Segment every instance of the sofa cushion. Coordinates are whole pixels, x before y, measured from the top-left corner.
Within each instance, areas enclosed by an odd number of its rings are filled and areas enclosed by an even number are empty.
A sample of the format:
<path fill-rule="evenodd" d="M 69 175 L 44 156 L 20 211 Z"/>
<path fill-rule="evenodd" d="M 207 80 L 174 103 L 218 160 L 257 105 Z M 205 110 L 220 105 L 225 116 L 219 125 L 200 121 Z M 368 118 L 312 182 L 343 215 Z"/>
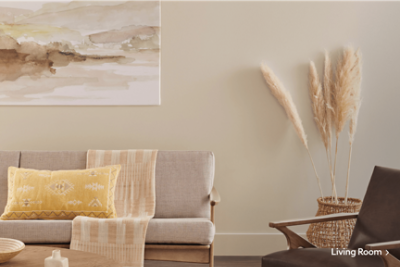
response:
<path fill-rule="evenodd" d="M 213 224 L 210 220 L 202 218 L 195 218 L 187 219 L 183 218 L 175 219 L 159 219 L 155 218 L 155 219 L 150 220 L 146 237 L 146 243 L 158 243 L 191 244 L 199 244 L 210 245 L 213 241 L 215 232 L 215 228 Z"/>
<path fill-rule="evenodd" d="M 210 218 L 210 206 L 208 197 L 212 189 L 214 176 L 214 156 L 212 152 L 202 151 L 159 151 L 156 166 L 156 205 L 155 218 Z M 62 170 L 85 169 L 87 153 L 86 151 L 21 151 L 20 167 L 44 170 Z M 6 171 L 9 166 L 16 165 L 14 161 L 0 162 L 0 183 L 2 182 L 6 185 L 7 179 L 7 175 Z M 5 193 L 0 196 L 0 210 L 3 211 L 7 197 Z M 0 186 L 0 190 L 7 190 L 7 186 Z M 19 157 L 19 152 L 9 152 L 13 153 Z M 2 155 L 0 152 L 0 160 Z M 2 171 L 4 166 L 4 174 Z"/>
<path fill-rule="evenodd" d="M 27 221 L 0 221 L 0 238 L 10 238 L 20 240 L 25 243 L 69 243 L 71 240 L 72 220 L 33 220 Z"/>
<path fill-rule="evenodd" d="M 214 225 L 207 219 L 197 218 L 191 219 L 152 219 L 149 224 L 146 239 L 146 243 L 163 243 L 186 244 L 204 244 L 208 245 L 212 243 L 215 231 Z M 72 220 L 35 220 L 33 221 L 0 221 L 0 238 L 11 238 L 20 240 L 26 243 L 70 243 L 71 240 Z"/>
<path fill-rule="evenodd" d="M 20 153 L 19 151 L 0 151 L 0 213 L 3 213 L 4 210 L 7 202 L 8 194 L 8 178 L 7 180 L 8 174 L 8 167 L 12 166 L 15 167 L 19 167 Z"/>

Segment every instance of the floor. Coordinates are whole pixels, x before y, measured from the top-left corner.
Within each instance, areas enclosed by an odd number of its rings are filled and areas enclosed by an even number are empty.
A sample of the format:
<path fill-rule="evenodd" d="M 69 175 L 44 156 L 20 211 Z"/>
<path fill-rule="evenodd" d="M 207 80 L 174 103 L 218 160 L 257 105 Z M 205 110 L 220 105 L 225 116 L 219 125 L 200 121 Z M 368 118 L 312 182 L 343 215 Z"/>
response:
<path fill-rule="evenodd" d="M 247 256 L 215 256 L 215 267 L 261 267 L 261 257 Z M 145 261 L 144 267 L 207 267 L 210 265 L 206 264 L 181 263 L 173 262 L 150 261 Z"/>

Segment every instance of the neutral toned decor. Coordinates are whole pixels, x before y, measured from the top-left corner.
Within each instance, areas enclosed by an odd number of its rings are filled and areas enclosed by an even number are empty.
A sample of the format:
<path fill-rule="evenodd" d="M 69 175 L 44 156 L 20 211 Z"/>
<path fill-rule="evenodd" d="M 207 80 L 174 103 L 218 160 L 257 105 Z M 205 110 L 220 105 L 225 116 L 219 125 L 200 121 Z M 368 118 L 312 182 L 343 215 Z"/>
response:
<path fill-rule="evenodd" d="M 4 263 L 10 260 L 16 256 L 25 248 L 25 244 L 22 242 L 18 240 L 5 238 L 0 238 L 0 263 Z"/>
<path fill-rule="evenodd" d="M 63 257 L 68 258 L 69 266 L 74 267 L 123 267 L 123 264 L 118 263 L 101 255 L 68 249 L 58 248 L 60 250 Z M 5 267 L 43 267 L 45 258 L 52 254 L 52 252 L 55 248 L 53 247 L 37 246 L 27 245 L 25 249 L 16 257 L 10 261 L 0 266 Z"/>
<path fill-rule="evenodd" d="M 67 2 L 53 1 L 44 2 L 38 1 L 21 2 L 15 1 L 0 1 L 0 13 L 5 15 L 0 18 L 0 47 L 2 60 L 0 64 L 0 105 L 160 105 L 160 1 L 128 1 L 71 1 Z"/>
<path fill-rule="evenodd" d="M 88 150 L 87 168 L 95 168 L 117 164 L 122 164 L 121 175 L 116 185 L 115 201 L 118 218 L 116 219 L 102 220 L 79 216 L 74 219 L 72 227 L 72 232 L 71 249 L 95 253 L 105 256 L 123 264 L 135 267 L 142 267 L 144 263 L 144 252 L 145 240 L 148 224 L 151 218 L 153 218 L 155 213 L 155 169 L 158 150 L 115 150 L 111 151 L 95 150 Z"/>
<path fill-rule="evenodd" d="M 288 92 L 278 78 L 267 65 L 264 63 L 260 65 L 265 80 L 274 96 L 283 107 L 289 119 L 292 123 L 297 134 L 307 151 L 313 167 L 317 180 L 321 196 L 323 197 L 323 193 L 320 181 L 315 165 L 308 147 L 307 137 L 305 133 L 304 128 L 296 107 L 290 93 Z"/>
<path fill-rule="evenodd" d="M 325 52 L 324 74 L 323 85 L 319 80 L 317 71 L 314 62 L 310 61 L 309 87 L 314 116 L 315 121 L 318 127 L 326 151 L 332 186 L 332 198 L 321 198 L 318 200 L 319 204 L 317 215 L 326 215 L 326 208 L 332 213 L 357 211 L 356 208 L 361 206 L 361 200 L 357 199 L 348 200 L 350 168 L 352 149 L 357 123 L 359 110 L 361 103 L 360 95 L 361 89 L 361 55 L 360 51 L 355 51 L 351 46 L 344 49 L 342 57 L 338 62 L 336 68 L 336 74 L 334 79 L 330 58 L 328 52 Z M 311 224 L 307 232 L 308 239 L 315 245 L 319 247 L 347 248 L 349 240 L 354 227 L 354 221 L 349 220 L 345 221 L 338 221 L 321 224 Z M 346 185 L 344 198 L 338 198 L 335 182 L 336 178 L 336 167 L 339 135 L 342 132 L 347 121 L 350 121 L 349 126 L 349 152 Z M 332 160 L 332 132 L 335 128 L 336 145 L 334 160 Z M 325 207 L 319 203 L 326 200 L 327 204 Z"/>
<path fill-rule="evenodd" d="M 309 89 L 314 117 L 316 123 L 324 144 L 329 165 L 329 174 L 332 184 L 332 194 L 335 198 L 336 203 L 338 203 L 335 182 L 336 165 L 339 134 L 342 132 L 346 122 L 350 120 L 349 131 L 349 142 L 350 146 L 347 177 L 346 182 L 345 202 L 347 200 L 352 146 L 356 129 L 359 110 L 361 103 L 360 95 L 361 89 L 361 55 L 360 50 L 356 51 L 351 47 L 344 48 L 343 57 L 339 60 L 336 69 L 336 76 L 333 80 L 333 73 L 329 54 L 325 52 L 325 60 L 323 84 L 320 82 L 314 62 L 310 61 L 309 80 Z M 308 145 L 307 139 L 302 122 L 290 93 L 284 87 L 277 77 L 267 65 L 263 62 L 261 69 L 265 80 L 274 96 L 285 110 L 288 117 L 294 126 L 295 130 L 301 141 L 306 148 L 314 169 L 317 179 L 322 199 L 324 199 L 319 177 L 316 170 Z M 332 132 L 335 128 L 336 138 L 336 146 L 334 160 L 332 160 Z"/>
<path fill-rule="evenodd" d="M 59 249 L 52 251 L 52 256 L 46 258 L 44 264 L 45 262 L 44 267 L 69 267 L 69 263 L 68 258 L 64 257 L 61 257 L 61 253 Z"/>
<path fill-rule="evenodd" d="M 150 220 L 146 236 L 145 259 L 154 260 L 192 262 L 213 265 L 214 253 L 214 247 L 213 242 L 215 233 L 214 218 L 215 207 L 220 201 L 220 196 L 213 186 L 215 162 L 213 153 L 208 151 L 158 151 L 155 178 L 156 202 L 154 218 Z M 0 151 L 0 208 L 5 207 L 7 192 L 7 170 L 9 166 L 36 169 L 59 170 L 77 170 L 86 168 L 87 156 L 87 151 Z M 36 244 L 68 248 L 71 241 L 72 220 L 22 220 L 20 221 L 0 221 L 0 237 L 14 238 L 22 241 L 29 245 Z M 43 264 L 44 256 L 40 262 Z"/>
<path fill-rule="evenodd" d="M 316 123 L 324 145 L 325 147 L 329 167 L 329 171 L 332 185 L 332 195 L 337 197 L 336 187 L 334 181 L 332 166 L 332 130 L 333 112 L 332 108 L 333 104 L 332 93 L 332 81 L 331 76 L 332 68 L 331 70 L 330 60 L 327 53 L 326 54 L 324 74 L 324 88 L 322 88 L 317 72 L 314 62 L 310 62 L 309 79 L 309 89 L 312 106 L 314 117 Z"/>
<path fill-rule="evenodd" d="M 318 267 L 322 266 L 327 267 L 357 267 L 361 266 L 366 267 L 400 267 L 400 232 L 398 227 L 398 223 L 400 219 L 399 213 L 395 212 L 400 204 L 400 199 L 397 194 L 400 190 L 400 170 L 381 167 L 375 167 L 365 196 L 363 204 L 359 213 L 345 213 L 320 216 L 313 218 L 275 222 L 271 222 L 270 226 L 284 233 L 288 244 L 288 250 L 273 253 L 262 258 L 262 267 L 292 267 L 301 266 Z M 301 225 L 313 223 L 321 223 L 345 220 L 356 219 L 356 224 L 347 249 L 358 251 L 362 250 L 381 250 L 383 255 L 367 255 L 369 256 L 357 255 L 355 257 L 347 256 L 332 256 L 332 248 L 318 248 L 286 227 L 290 226 Z"/>
<path fill-rule="evenodd" d="M 360 95 L 361 89 L 361 55 L 360 51 L 355 51 L 351 46 L 344 49 L 343 54 L 336 67 L 336 75 L 334 75 L 331 60 L 327 51 L 325 54 L 325 61 L 324 68 L 323 83 L 321 83 L 314 62 L 310 61 L 309 74 L 309 90 L 314 118 L 325 148 L 329 168 L 328 171 L 332 187 L 332 197 L 324 197 L 318 175 L 308 147 L 306 137 L 302 123 L 290 94 L 283 86 L 277 77 L 267 65 L 263 64 L 261 66 L 262 73 L 272 93 L 284 108 L 289 118 L 295 127 L 297 133 L 307 150 L 313 166 L 317 179 L 320 191 L 321 197 L 318 201 L 327 201 L 328 206 L 332 205 L 332 201 L 342 208 L 331 209 L 331 211 L 348 209 L 353 210 L 353 202 L 348 204 L 348 195 L 352 146 L 356 129 L 359 110 L 361 103 Z M 315 241 L 319 240 L 317 245 L 326 246 L 337 245 L 338 249 L 347 247 L 343 240 L 349 241 L 349 237 L 354 226 L 351 221 L 343 223 L 334 222 L 332 226 L 325 230 L 326 224 L 318 226 L 314 225 L 310 226 L 308 233 L 310 240 Z M 335 183 L 336 177 L 336 167 L 339 135 L 342 132 L 347 121 L 350 121 L 349 130 L 349 152 L 346 185 L 345 192 L 344 201 L 339 203 L 339 200 Z M 331 242 L 331 232 L 335 229 L 338 231 L 343 231 L 346 233 L 339 232 L 342 236 L 342 241 L 338 242 Z M 335 130 L 336 144 L 335 152 L 333 157 L 332 144 L 333 129 Z M 311 233 L 317 229 L 325 229 L 316 233 Z M 349 205 L 345 209 L 343 205 Z M 317 216 L 322 212 L 318 211 Z M 326 233 L 326 240 L 323 239 Z M 361 203 L 361 199 L 356 201 Z"/>
<path fill-rule="evenodd" d="M 310 84 L 310 94 L 315 121 L 317 125 L 326 150 L 332 186 L 332 196 L 334 196 L 336 204 L 338 202 L 335 182 L 336 176 L 336 167 L 339 135 L 343 130 L 345 125 L 349 120 L 349 152 L 347 174 L 345 194 L 345 203 L 347 202 L 349 185 L 350 167 L 352 150 L 352 146 L 357 125 L 358 115 L 361 102 L 360 96 L 361 88 L 361 55 L 360 50 L 356 51 L 351 47 L 346 47 L 343 52 L 342 58 L 338 61 L 334 78 L 329 54 L 325 52 L 325 60 L 323 85 L 319 82 L 318 74 L 314 62 L 310 62 L 310 72 L 309 76 Z M 336 145 L 334 160 L 332 162 L 332 132 L 335 128 Z"/>
<path fill-rule="evenodd" d="M 307 233 L 307 238 L 311 243 L 320 248 L 347 248 L 350 241 L 351 235 L 355 225 L 356 221 L 355 219 L 348 219 L 346 220 L 341 220 L 332 222 L 312 223 L 309 227 Z M 359 212 L 362 204 L 361 200 L 354 198 L 348 198 L 346 203 L 345 198 L 338 198 L 338 203 L 331 197 L 325 197 L 325 199 L 319 198 L 318 201 L 318 211 L 316 216 L 323 216 L 338 213 L 352 213 Z"/>
<path fill-rule="evenodd" d="M 7 205 L 3 214 L 0 220 L 29 220 L 38 219 L 65 220 L 72 219 L 79 215 L 103 218 L 116 218 L 116 213 L 114 203 L 114 196 L 115 186 L 121 166 L 118 165 L 99 168 L 93 168 L 85 170 L 61 171 L 43 171 L 23 168 L 9 167 L 8 172 L 8 196 Z"/>

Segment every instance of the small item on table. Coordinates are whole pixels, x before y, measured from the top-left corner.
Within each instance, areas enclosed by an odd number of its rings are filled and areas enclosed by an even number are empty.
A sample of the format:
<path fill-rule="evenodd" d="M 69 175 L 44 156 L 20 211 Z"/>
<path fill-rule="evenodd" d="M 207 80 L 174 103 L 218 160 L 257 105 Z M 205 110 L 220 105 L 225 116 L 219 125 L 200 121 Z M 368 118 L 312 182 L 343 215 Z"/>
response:
<path fill-rule="evenodd" d="M 65 257 L 61 257 L 61 253 L 60 250 L 53 250 L 52 254 L 53 255 L 45 259 L 45 267 L 69 267 L 68 258 Z"/>

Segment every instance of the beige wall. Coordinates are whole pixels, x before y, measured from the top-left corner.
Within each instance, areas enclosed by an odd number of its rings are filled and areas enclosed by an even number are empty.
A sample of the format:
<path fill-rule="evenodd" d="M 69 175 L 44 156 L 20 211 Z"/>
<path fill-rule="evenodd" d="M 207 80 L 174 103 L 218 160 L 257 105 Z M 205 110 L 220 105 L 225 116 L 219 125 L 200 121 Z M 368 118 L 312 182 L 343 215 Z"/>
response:
<path fill-rule="evenodd" d="M 362 49 L 364 57 L 363 102 L 355 145 L 350 188 L 352 197 L 363 197 L 374 164 L 400 168 L 399 76 L 400 70 L 400 39 L 398 33 L 400 3 L 383 3 L 361 2 L 356 3 L 226 2 L 162 2 L 162 73 L 161 84 L 162 106 L 154 107 L 0 107 L 0 145 L 3 150 L 67 150 L 143 148 L 157 148 L 161 150 L 212 150 L 216 156 L 216 186 L 224 199 L 217 209 L 217 225 L 216 250 L 219 255 L 239 254 L 244 255 L 260 255 L 285 247 L 285 239 L 267 226 L 269 221 L 315 215 L 318 191 L 310 162 L 282 109 L 271 95 L 262 78 L 259 68 L 260 61 L 266 60 L 293 94 L 309 138 L 310 148 L 323 181 L 325 192 L 329 192 L 328 172 L 323 146 L 312 118 L 307 89 L 308 61 L 313 59 L 321 71 L 324 48 L 331 50 L 335 59 L 343 45 L 351 43 Z M 338 191 L 343 195 L 347 153 L 347 134 L 343 133 L 339 146 Z M 299 226 L 298 231 L 304 233 L 306 228 Z"/>

